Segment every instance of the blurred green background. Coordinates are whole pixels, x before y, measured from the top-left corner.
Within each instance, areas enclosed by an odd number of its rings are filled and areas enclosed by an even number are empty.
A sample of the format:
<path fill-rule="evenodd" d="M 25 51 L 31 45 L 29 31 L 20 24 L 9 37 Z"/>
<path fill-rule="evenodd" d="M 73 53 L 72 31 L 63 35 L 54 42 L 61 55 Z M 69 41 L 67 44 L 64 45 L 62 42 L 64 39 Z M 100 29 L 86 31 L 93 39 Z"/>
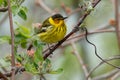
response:
<path fill-rule="evenodd" d="M 73 53 L 74 51 L 70 44 L 61 48 L 56 50 L 52 56 L 51 61 L 52 59 L 52 65 L 53 69 L 62 68 L 64 69 L 63 73 L 54 75 L 50 74 L 46 74 L 45 77 L 46 75 L 47 80 L 85 80 L 85 76 L 81 65 L 76 57 Z M 114 4 L 110 1 L 112 0 L 102 0 L 95 8 L 92 12 L 85 20 L 85 22 L 84 22 L 88 30 L 88 31 L 92 31 L 98 28 L 105 27 L 103 26 L 109 24 L 109 21 L 115 17 L 114 8 Z M 103 59 L 115 55 L 119 54 L 117 38 L 116 37 L 116 33 L 114 32 L 110 32 L 112 33 L 101 33 L 93 34 L 89 36 L 89 40 L 97 46 L 97 51 L 100 56 L 102 56 Z M 49 13 L 40 6 L 38 5 L 36 5 L 35 0 L 26 0 L 22 5 L 26 6 L 28 8 L 28 12 L 27 15 L 28 19 L 25 21 L 21 19 L 21 18 L 17 16 L 13 17 L 13 20 L 18 22 L 21 24 L 31 28 L 33 23 L 41 23 L 48 17 L 52 15 Z M 75 44 L 79 53 L 79 54 L 82 58 L 89 71 L 97 65 L 101 60 L 94 54 L 94 50 L 93 46 L 92 46 L 86 42 L 87 41 L 83 38 L 82 40 L 78 40 Z M 52 10 L 59 10 L 59 13 L 63 15 L 63 16 L 67 16 L 67 15 L 64 11 L 64 10 L 61 6 L 63 3 L 73 11 L 81 5 L 83 4 L 83 0 L 43 0 L 44 3 Z M 3 35 L 10 35 L 9 24 L 9 22 L 7 12 L 3 13 L 0 13 L 0 36 Z M 77 12 L 69 16 L 68 20 L 66 22 L 68 33 L 72 30 L 74 25 L 78 22 L 79 17 L 84 13 L 82 12 Z M 104 64 L 98 68 L 93 72 L 91 77 L 93 77 L 101 75 L 114 69 L 114 68 L 106 64 Z M 10 45 L 6 44 L 0 44 L 0 54 L 1 58 L 4 57 L 10 53 Z M 118 65 L 120 65 L 119 60 L 117 60 L 112 63 Z M 14 23 L 14 28 L 16 28 L 16 26 Z M 109 27 L 113 27 L 115 26 L 111 26 Z M 81 33 L 76 33 L 79 34 Z M 120 78 L 118 79 L 119 80 L 120 80 Z"/>

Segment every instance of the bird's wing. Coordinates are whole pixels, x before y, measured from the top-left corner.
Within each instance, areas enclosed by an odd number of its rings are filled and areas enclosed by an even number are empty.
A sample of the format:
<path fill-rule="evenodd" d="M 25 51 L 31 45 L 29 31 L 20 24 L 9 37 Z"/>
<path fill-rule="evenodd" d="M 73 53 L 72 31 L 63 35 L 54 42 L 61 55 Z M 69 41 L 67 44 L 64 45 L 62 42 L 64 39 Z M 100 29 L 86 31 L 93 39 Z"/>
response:
<path fill-rule="evenodd" d="M 49 19 L 46 19 L 43 23 L 39 33 L 46 32 L 47 30 L 48 28 L 49 30 L 49 27 L 53 26 L 50 24 Z"/>

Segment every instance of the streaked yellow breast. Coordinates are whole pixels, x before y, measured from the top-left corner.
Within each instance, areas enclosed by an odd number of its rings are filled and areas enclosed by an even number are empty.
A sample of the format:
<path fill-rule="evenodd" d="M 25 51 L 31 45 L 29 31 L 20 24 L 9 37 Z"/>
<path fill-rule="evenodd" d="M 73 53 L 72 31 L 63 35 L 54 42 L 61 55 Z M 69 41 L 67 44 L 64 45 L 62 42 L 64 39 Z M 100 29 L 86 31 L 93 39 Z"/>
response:
<path fill-rule="evenodd" d="M 63 20 L 60 20 L 58 24 L 56 21 L 56 23 L 51 19 L 53 18 L 49 18 L 49 22 L 51 23 L 51 27 L 48 28 L 47 31 L 39 34 L 37 35 L 39 36 L 41 41 L 47 43 L 54 43 L 58 42 L 63 39 L 65 35 L 67 30 L 66 29 L 66 25 L 65 25 Z"/>

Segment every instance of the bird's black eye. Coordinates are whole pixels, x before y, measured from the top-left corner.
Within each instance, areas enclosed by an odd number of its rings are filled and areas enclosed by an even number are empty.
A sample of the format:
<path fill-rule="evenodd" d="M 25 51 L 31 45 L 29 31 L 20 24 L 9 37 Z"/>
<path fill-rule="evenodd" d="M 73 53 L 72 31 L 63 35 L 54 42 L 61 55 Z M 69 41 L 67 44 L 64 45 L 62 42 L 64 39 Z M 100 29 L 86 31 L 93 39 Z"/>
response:
<path fill-rule="evenodd" d="M 64 20 L 61 18 L 56 18 L 56 20 Z"/>

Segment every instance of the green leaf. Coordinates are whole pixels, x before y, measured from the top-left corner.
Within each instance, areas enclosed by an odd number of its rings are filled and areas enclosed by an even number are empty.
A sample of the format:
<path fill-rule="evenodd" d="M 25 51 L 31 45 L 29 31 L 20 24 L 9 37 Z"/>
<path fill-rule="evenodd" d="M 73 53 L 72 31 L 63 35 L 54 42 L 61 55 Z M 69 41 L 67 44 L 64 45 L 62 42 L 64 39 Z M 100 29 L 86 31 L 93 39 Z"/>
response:
<path fill-rule="evenodd" d="M 21 9 L 18 13 L 18 14 L 23 20 L 27 20 L 27 16 L 25 12 L 22 10 Z"/>
<path fill-rule="evenodd" d="M 51 64 L 51 61 L 48 59 L 44 60 L 46 61 L 47 65 Z"/>
<path fill-rule="evenodd" d="M 0 7 L 6 7 L 7 5 L 7 0 L 0 0 Z"/>
<path fill-rule="evenodd" d="M 7 43 L 11 42 L 10 41 L 10 36 L 0 36 L 0 44 L 8 42 Z"/>
<path fill-rule="evenodd" d="M 15 57 L 17 60 L 17 61 L 21 63 L 23 60 L 22 56 L 20 54 L 16 54 Z"/>
<path fill-rule="evenodd" d="M 11 62 L 10 61 L 6 61 L 6 59 L 5 58 L 1 58 L 0 60 L 0 64 L 1 64 L 0 68 L 6 68 L 8 70 L 11 65 Z"/>
<path fill-rule="evenodd" d="M 50 71 L 51 65 L 51 61 L 49 59 L 45 59 L 47 60 L 43 61 L 42 66 L 42 72 L 41 70 L 42 73 L 46 73 Z"/>
<path fill-rule="evenodd" d="M 16 13 L 17 15 L 19 11 L 19 9 L 18 5 L 14 5 L 10 8 L 12 8 L 12 12 L 15 17 Z"/>
<path fill-rule="evenodd" d="M 27 46 L 26 47 L 27 43 L 27 39 L 31 38 L 31 34 L 30 29 L 26 27 L 19 24 L 20 23 L 15 22 L 18 27 L 15 31 L 15 41 L 16 45 L 21 45 L 22 48 L 26 48 Z"/>
<path fill-rule="evenodd" d="M 33 74 L 38 74 L 39 73 L 37 69 L 35 68 L 34 64 L 30 63 L 26 63 L 25 66 L 25 70 L 32 73 Z"/>
<path fill-rule="evenodd" d="M 14 23 L 16 23 L 18 27 L 15 31 L 15 34 L 18 34 L 25 37 L 26 38 L 30 38 L 31 37 L 30 33 L 31 35 L 29 28 L 26 27 L 21 25 L 16 22 Z"/>
<path fill-rule="evenodd" d="M 26 37 L 22 36 L 21 34 L 17 34 L 16 36 L 15 34 L 15 43 L 22 44 L 20 43 L 24 42 L 24 39 L 26 42 Z"/>
<path fill-rule="evenodd" d="M 63 72 L 63 68 L 59 68 L 59 69 L 52 71 L 49 72 L 49 74 L 58 74 L 62 72 Z"/>
<path fill-rule="evenodd" d="M 38 41 L 34 41 L 36 42 L 36 51 L 34 56 L 35 62 L 39 62 L 44 60 L 43 57 L 42 51 L 43 51 L 41 44 L 40 45 Z"/>
<path fill-rule="evenodd" d="M 26 15 L 27 11 L 27 8 L 22 6 L 20 9 L 20 11 L 18 12 L 19 18 L 20 16 L 23 20 L 27 20 L 27 13 Z"/>
<path fill-rule="evenodd" d="M 7 0 L 4 0 L 4 6 L 7 6 L 8 5 Z"/>
<path fill-rule="evenodd" d="M 21 46 L 22 48 L 26 48 L 27 46 L 27 42 L 24 38 L 24 40 L 21 40 Z"/>
<path fill-rule="evenodd" d="M 22 32 L 26 34 L 30 34 L 30 30 L 26 27 L 22 26 L 20 26 L 21 32 Z"/>
<path fill-rule="evenodd" d="M 3 1 L 4 0 L 0 0 L 0 7 L 2 5 Z"/>

